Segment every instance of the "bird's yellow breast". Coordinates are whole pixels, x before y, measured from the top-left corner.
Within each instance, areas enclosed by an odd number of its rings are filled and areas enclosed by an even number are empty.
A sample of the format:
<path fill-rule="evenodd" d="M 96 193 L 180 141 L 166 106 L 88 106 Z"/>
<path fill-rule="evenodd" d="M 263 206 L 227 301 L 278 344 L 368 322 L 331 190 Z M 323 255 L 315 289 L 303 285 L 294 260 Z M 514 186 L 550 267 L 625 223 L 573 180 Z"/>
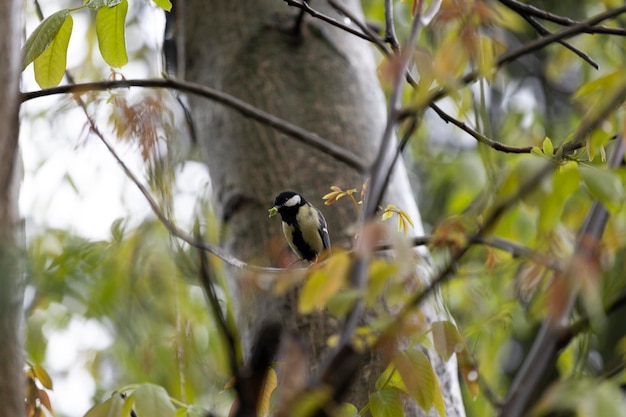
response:
<path fill-rule="evenodd" d="M 324 248 L 322 239 L 319 232 L 319 219 L 314 208 L 304 212 L 301 211 L 297 214 L 296 219 L 300 227 L 304 240 L 310 244 L 312 249 L 318 253 L 318 254 L 322 252 Z"/>

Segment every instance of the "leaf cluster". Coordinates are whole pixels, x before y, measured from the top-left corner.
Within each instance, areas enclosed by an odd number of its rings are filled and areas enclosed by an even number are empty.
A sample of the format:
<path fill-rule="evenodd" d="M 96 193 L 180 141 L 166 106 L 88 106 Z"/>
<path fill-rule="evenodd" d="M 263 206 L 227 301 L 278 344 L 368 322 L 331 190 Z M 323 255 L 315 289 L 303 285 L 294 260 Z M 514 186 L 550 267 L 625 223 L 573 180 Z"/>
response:
<path fill-rule="evenodd" d="M 29 64 L 34 62 L 35 79 L 41 88 L 46 88 L 58 85 L 62 79 L 66 69 L 68 47 L 73 27 L 72 13 L 88 8 L 96 13 L 96 31 L 99 49 L 105 62 L 112 67 L 119 68 L 125 65 L 129 61 L 126 50 L 125 27 L 128 4 L 128 0 L 86 0 L 82 6 L 76 8 L 59 10 L 42 21 L 26 40 L 22 53 L 23 57 L 22 68 L 25 69 Z M 165 10 L 170 11 L 172 6 L 169 0 L 154 0 L 155 4 Z"/>

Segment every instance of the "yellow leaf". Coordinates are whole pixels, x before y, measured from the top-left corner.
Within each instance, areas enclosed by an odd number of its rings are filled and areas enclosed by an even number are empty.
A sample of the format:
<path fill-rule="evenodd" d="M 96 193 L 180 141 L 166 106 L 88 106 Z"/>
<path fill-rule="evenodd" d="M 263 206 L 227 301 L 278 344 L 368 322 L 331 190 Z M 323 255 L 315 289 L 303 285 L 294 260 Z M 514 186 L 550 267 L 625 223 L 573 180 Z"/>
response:
<path fill-rule="evenodd" d="M 34 365 L 32 368 L 34 375 L 45 388 L 52 390 L 53 388 L 53 384 L 52 380 L 47 372 L 42 366 L 38 365 Z"/>
<path fill-rule="evenodd" d="M 277 385 L 277 375 L 274 369 L 270 368 L 268 371 L 265 382 L 263 386 L 262 392 L 257 407 L 257 416 L 264 416 L 269 410 L 270 401 L 270 397 Z"/>
<path fill-rule="evenodd" d="M 339 291 L 342 287 L 346 279 L 346 275 L 350 264 L 350 258 L 348 254 L 344 252 L 340 252 L 331 257 L 327 264 L 321 268 L 314 271 L 303 287 L 299 300 L 299 312 L 303 314 L 311 313 L 314 310 L 320 310 L 324 307 L 327 300 Z"/>
<path fill-rule="evenodd" d="M 365 297 L 366 306 L 371 306 L 375 304 L 390 278 L 397 270 L 397 266 L 383 259 L 374 259 L 370 265 L 367 290 Z"/>

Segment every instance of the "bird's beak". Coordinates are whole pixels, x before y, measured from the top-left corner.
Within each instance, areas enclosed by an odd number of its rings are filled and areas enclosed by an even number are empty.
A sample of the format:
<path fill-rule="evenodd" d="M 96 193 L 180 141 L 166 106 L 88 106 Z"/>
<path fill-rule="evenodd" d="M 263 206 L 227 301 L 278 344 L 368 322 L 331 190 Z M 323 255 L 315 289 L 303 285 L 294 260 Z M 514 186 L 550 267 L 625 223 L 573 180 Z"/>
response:
<path fill-rule="evenodd" d="M 270 218 L 274 216 L 278 213 L 278 207 L 275 206 L 269 209 L 269 216 Z"/>

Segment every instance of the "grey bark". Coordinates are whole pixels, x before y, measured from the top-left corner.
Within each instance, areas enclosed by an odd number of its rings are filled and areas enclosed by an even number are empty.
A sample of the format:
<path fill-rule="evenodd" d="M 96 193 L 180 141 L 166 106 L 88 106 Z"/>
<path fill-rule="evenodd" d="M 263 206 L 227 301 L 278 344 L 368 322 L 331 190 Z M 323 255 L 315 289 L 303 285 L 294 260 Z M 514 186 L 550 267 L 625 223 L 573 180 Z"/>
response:
<path fill-rule="evenodd" d="M 20 230 L 17 206 L 20 179 L 18 157 L 18 116 L 20 103 L 19 90 L 19 81 L 21 70 L 20 35 L 22 28 L 22 2 L 18 0 L 2 0 L 0 19 L 0 69 L 0 127 L 0 203 L 0 416 L 20 416 L 25 414 L 23 360 L 21 338 L 21 325 L 23 289 L 20 265 Z"/>
<path fill-rule="evenodd" d="M 364 41 L 319 21 L 306 18 L 300 38 L 289 32 L 298 11 L 288 7 L 280 0 L 190 0 L 185 2 L 184 34 L 185 38 L 186 72 L 179 77 L 220 89 L 341 145 L 371 163 L 376 153 L 386 121 L 385 99 L 376 76 L 376 65 L 370 45 Z M 321 196 L 328 192 L 331 184 L 345 189 L 359 188 L 365 179 L 362 175 L 327 156 L 219 105 L 191 97 L 191 110 L 200 146 L 210 170 L 216 206 L 224 224 L 222 245 L 238 257 L 256 264 L 275 264 L 274 243 L 284 246 L 279 221 L 266 217 L 275 194 L 288 189 L 300 192 L 313 204 L 322 209 L 329 225 L 333 247 L 351 247 L 357 218 L 349 202 L 342 202 L 324 208 Z M 239 301 L 238 312 L 240 330 L 248 341 L 256 328 L 265 318 L 280 317 L 288 328 L 296 328 L 311 348 L 313 371 L 322 356 L 327 338 L 336 328 L 334 321 L 323 316 L 302 318 L 297 315 L 293 296 L 278 301 L 258 288 L 252 288 L 242 276 L 231 276 L 230 281 Z M 445 364 L 430 354 L 444 390 L 448 416 L 464 416 L 454 362 Z M 421 231 L 419 215 L 404 167 L 400 164 L 390 184 L 387 200 L 409 212 Z M 379 371 L 374 363 L 364 368 L 347 399 L 359 406 L 363 405 Z M 348 0 L 343 4 L 362 18 L 360 2 Z M 424 309 L 429 320 L 441 319 L 441 315 L 432 305 Z M 341 19 L 321 1 L 314 6 Z M 421 412 L 408 409 L 412 416 Z"/>

